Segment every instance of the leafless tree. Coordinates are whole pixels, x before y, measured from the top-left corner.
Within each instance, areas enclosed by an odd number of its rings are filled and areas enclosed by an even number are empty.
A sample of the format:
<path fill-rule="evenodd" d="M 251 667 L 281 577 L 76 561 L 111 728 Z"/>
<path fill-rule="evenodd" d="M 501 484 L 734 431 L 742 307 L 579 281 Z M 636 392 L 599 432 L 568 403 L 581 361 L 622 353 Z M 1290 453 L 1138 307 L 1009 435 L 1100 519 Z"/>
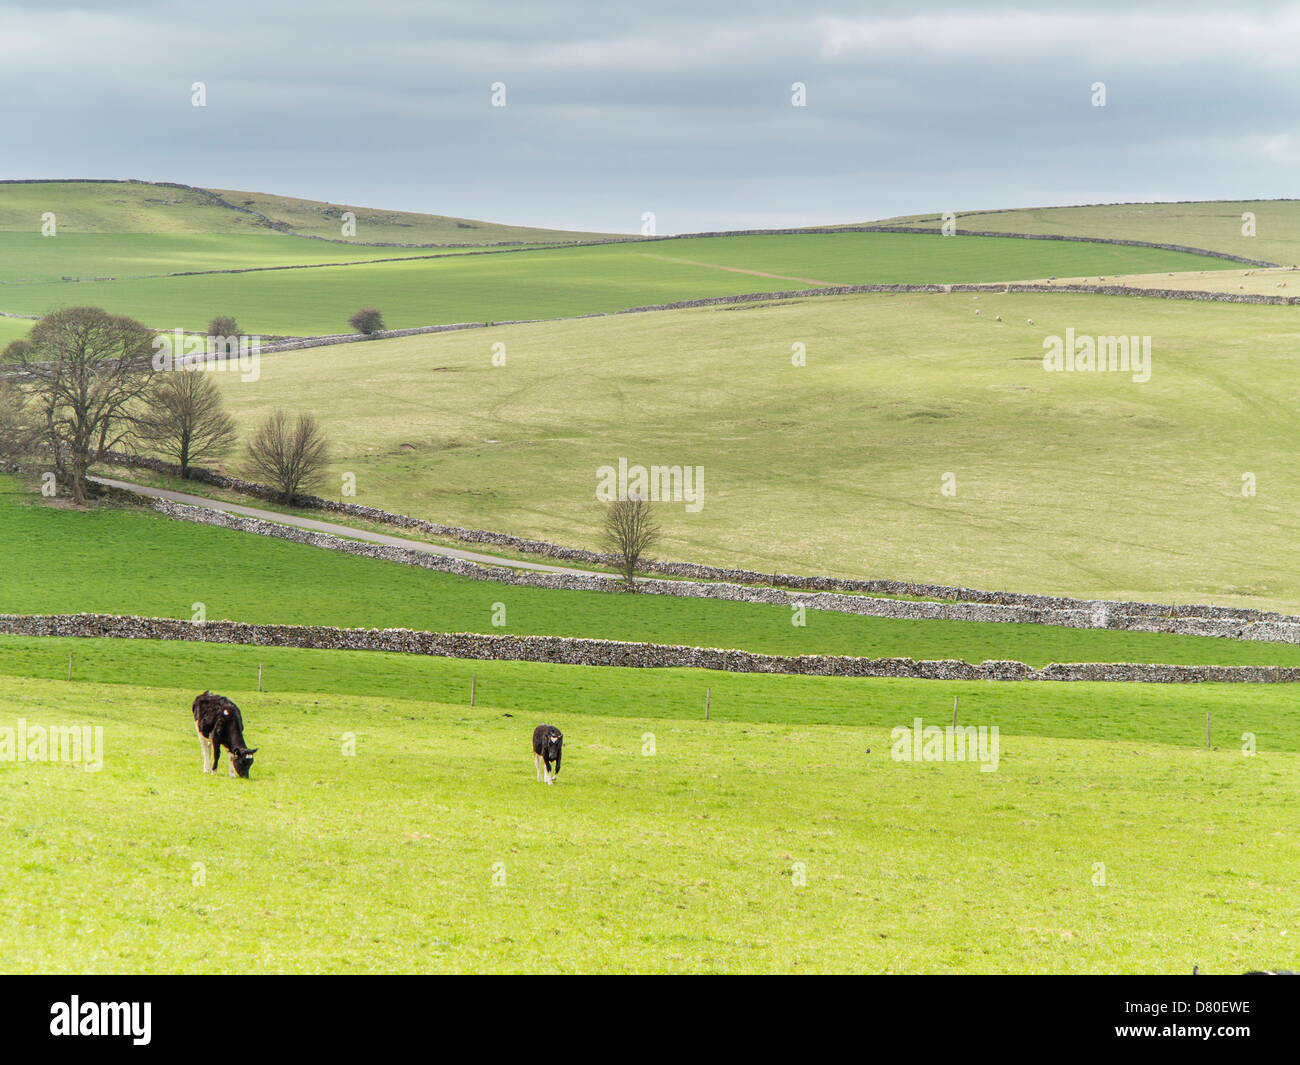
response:
<path fill-rule="evenodd" d="M 640 497 L 614 500 L 609 504 L 604 519 L 604 543 L 608 551 L 618 557 L 620 569 L 629 591 L 636 592 L 635 572 L 644 552 L 660 540 L 661 530 L 648 502 Z"/>
<path fill-rule="evenodd" d="M 96 453 L 116 447 L 132 428 L 132 407 L 148 389 L 154 374 L 152 365 L 153 333 L 139 322 L 92 307 L 74 307 L 51 313 L 35 324 L 28 340 L 13 342 L 0 359 L 16 368 L 16 380 L 37 413 L 42 445 L 48 446 L 60 478 L 77 504 L 87 501 L 87 475 Z"/>
<path fill-rule="evenodd" d="M 268 482 L 277 489 L 281 501 L 290 505 L 299 489 L 311 486 L 329 461 L 327 443 L 313 415 L 300 413 L 292 425 L 284 410 L 277 410 L 263 422 L 249 443 L 248 456 L 250 469 L 257 478 Z"/>
<path fill-rule="evenodd" d="M 32 451 L 37 440 L 31 417 L 32 409 L 27 403 L 22 391 L 14 381 L 0 378 L 0 461 L 17 462 Z"/>
<path fill-rule="evenodd" d="M 237 337 L 240 332 L 236 319 L 227 315 L 219 315 L 211 320 L 208 326 L 208 336 L 213 337 Z"/>
<path fill-rule="evenodd" d="M 373 308 L 363 308 L 349 318 L 349 324 L 359 333 L 366 335 L 372 335 L 385 329 L 385 325 L 380 310 Z"/>
<path fill-rule="evenodd" d="M 136 420 L 135 443 L 175 462 L 180 468 L 182 478 L 189 479 L 192 465 L 205 459 L 218 457 L 227 452 L 236 440 L 235 422 L 225 410 L 221 393 L 209 373 L 197 368 L 177 368 L 158 375 L 147 397 L 145 408 Z"/>

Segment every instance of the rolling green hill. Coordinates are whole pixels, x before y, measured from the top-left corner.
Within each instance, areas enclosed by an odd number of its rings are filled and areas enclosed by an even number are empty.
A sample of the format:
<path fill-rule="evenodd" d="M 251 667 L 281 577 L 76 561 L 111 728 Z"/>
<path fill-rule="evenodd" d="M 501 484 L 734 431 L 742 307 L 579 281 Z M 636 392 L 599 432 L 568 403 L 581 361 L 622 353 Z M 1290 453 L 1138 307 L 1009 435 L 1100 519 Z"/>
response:
<path fill-rule="evenodd" d="M 543 243 L 609 236 L 508 225 L 446 216 L 390 211 L 251 192 L 216 190 L 142 181 L 35 181 L 31 182 L 0 182 L 0 232 L 39 232 L 45 212 L 54 212 L 60 232 L 83 234 L 241 234 L 253 232 L 322 237 L 340 242 L 489 244 L 504 241 Z M 356 238 L 344 238 L 341 231 L 343 211 L 357 214 Z"/>
<path fill-rule="evenodd" d="M 216 375 L 244 432 L 277 406 L 314 410 L 335 444 L 335 462 L 322 494 L 337 495 L 343 471 L 356 474 L 356 501 L 443 522 L 587 547 L 598 541 L 597 470 L 618 463 L 704 466 L 706 502 L 697 513 L 677 503 L 657 508 L 667 536 L 658 555 L 770 571 L 904 578 L 964 586 L 1164 602 L 1226 602 L 1292 611 L 1300 606 L 1300 531 L 1293 502 L 1300 494 L 1300 477 L 1292 455 L 1300 388 L 1293 362 L 1300 331 L 1295 309 L 1096 296 L 955 294 L 831 297 L 485 329 L 266 355 L 256 384 Z M 1122 373 L 1049 373 L 1043 367 L 1044 338 L 1076 334 L 1151 336 L 1152 376 L 1143 384 Z M 942 495 L 944 473 L 955 475 L 956 495 Z M 492 364 L 493 344 L 504 344 L 506 366 Z M 1243 496 L 1245 473 L 1255 477 L 1256 495 Z M 791 365 L 802 344 L 808 365 Z"/>
<path fill-rule="evenodd" d="M 769 235 L 683 239 L 542 250 L 513 251 L 311 269 L 78 283 L 38 281 L 0 286 L 0 310 L 38 315 L 71 302 L 100 305 L 157 327 L 202 328 L 215 312 L 235 314 L 246 331 L 271 335 L 345 332 L 347 315 L 363 305 L 380 308 L 390 329 L 451 323 L 564 317 L 729 294 L 854 284 L 974 282 L 1075 275 L 1223 269 L 1232 264 L 1202 256 L 1112 245 L 851 232 L 839 234 Z M 228 262 L 236 254 L 225 237 L 219 261 Z M 326 259 L 333 244 L 311 249 Z M 46 273 L 61 269 L 55 260 L 45 267 Z M 255 251 L 274 257 L 275 247 Z M 192 269 L 195 255 L 183 260 Z"/>
<path fill-rule="evenodd" d="M 374 243 L 429 244 L 488 244 L 506 242 L 537 244 L 615 237 L 620 235 L 581 231 L 558 230 L 505 224 L 469 219 L 331 203 L 262 193 L 227 190 L 211 190 L 232 204 L 254 210 L 282 226 L 291 234 Z M 341 237 L 342 214 L 349 211 L 355 214 L 356 232 L 354 237 Z"/>
<path fill-rule="evenodd" d="M 1068 235 L 1137 240 L 1207 249 L 1288 266 L 1300 263 L 1300 200 L 1244 200 L 1177 203 L 1140 203 L 959 212 L 957 225 L 961 230 Z M 936 214 L 889 220 L 893 223 L 937 230 L 942 217 Z M 1255 236 L 1243 236 L 1243 213 L 1255 214 Z"/>

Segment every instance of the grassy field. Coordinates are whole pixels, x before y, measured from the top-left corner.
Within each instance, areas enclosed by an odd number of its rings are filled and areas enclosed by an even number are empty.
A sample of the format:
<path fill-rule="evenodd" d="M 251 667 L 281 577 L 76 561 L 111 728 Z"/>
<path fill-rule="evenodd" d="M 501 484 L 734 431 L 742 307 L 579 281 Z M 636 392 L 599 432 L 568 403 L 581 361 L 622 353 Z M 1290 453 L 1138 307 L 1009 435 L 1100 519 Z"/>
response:
<path fill-rule="evenodd" d="M 609 237 L 617 234 L 548 229 L 469 219 L 323 202 L 263 193 L 228 190 L 212 190 L 231 203 L 254 210 L 275 222 L 288 226 L 292 234 L 315 236 L 333 240 L 345 239 L 366 242 L 413 244 L 484 244 L 504 242 L 544 243 Z M 354 238 L 341 238 L 341 214 L 350 210 L 356 217 L 356 233 Z"/>
<path fill-rule="evenodd" d="M 1063 661 L 1135 661 L 1198 664 L 1271 664 L 1300 666 L 1300 646 L 1048 626 L 940 621 L 901 621 L 810 610 L 803 626 L 794 626 L 789 607 L 672 597 L 526 588 L 458 577 L 210 527 L 170 521 L 148 511 L 104 508 L 91 513 L 17 502 L 26 497 L 0 494 L 0 541 L 25 546 L 11 555 L 0 575 L 0 613 L 128 613 L 189 619 L 201 602 L 208 618 L 270 623 L 562 635 L 746 649 L 780 654 L 827 653 L 881 657 L 1016 659 L 1038 666 Z M 505 609 L 504 625 L 492 625 L 499 603 Z"/>
<path fill-rule="evenodd" d="M 184 706 L 203 688 L 226 692 L 241 702 L 255 699 L 259 664 L 263 667 L 264 695 L 300 694 L 314 699 L 350 696 L 389 702 L 421 698 L 435 703 L 464 704 L 476 677 L 476 706 L 565 722 L 583 715 L 696 722 L 703 717 L 706 687 L 711 690 L 711 722 L 890 728 L 917 715 L 950 722 L 954 697 L 959 698 L 962 722 L 997 724 L 1005 732 L 1048 739 L 1151 743 L 1199 749 L 1204 745 L 1207 713 L 1211 714 L 1214 744 L 1236 750 L 1245 731 L 1255 736 L 1259 751 L 1300 753 L 1300 719 L 1293 685 L 985 682 L 836 678 L 801 675 L 731 673 L 705 670 L 592 667 L 406 655 L 164 641 L 0 636 L 0 676 L 67 682 L 68 657 L 73 654 L 73 684 L 140 685 L 189 691 Z"/>
<path fill-rule="evenodd" d="M 72 182 L 20 182 L 0 184 L 0 233 L 40 233 L 44 213 L 54 213 L 58 230 L 65 233 L 105 233 L 196 234 L 268 232 L 266 224 L 250 214 L 229 209 L 197 189 L 174 188 L 150 183 Z"/>
<path fill-rule="evenodd" d="M 1054 278 L 1045 283 L 1055 285 L 1084 284 L 1109 288 L 1134 288 L 1148 290 L 1172 290 L 1184 292 L 1217 292 L 1288 297 L 1300 296 L 1300 277 L 1292 267 L 1274 269 L 1256 268 L 1128 275 L 1081 278 Z"/>
<path fill-rule="evenodd" d="M 598 467 L 619 462 L 704 466 L 706 502 L 696 514 L 677 503 L 658 507 L 666 536 L 659 555 L 771 571 L 889 577 L 1083 597 L 1230 603 L 1288 610 L 1300 607 L 1299 525 L 1293 505 L 1300 483 L 1291 451 L 1300 392 L 1292 355 L 1300 334 L 1294 309 L 1091 296 L 983 294 L 975 301 L 968 294 L 836 297 L 486 329 L 266 356 L 256 384 L 222 379 L 227 402 L 245 430 L 277 406 L 314 410 L 335 443 L 335 463 L 321 494 L 336 495 L 342 472 L 356 473 L 357 501 L 452 524 L 499 530 L 577 546 L 596 546 L 601 509 L 595 498 Z M 1042 365 L 1044 337 L 1076 334 L 1151 336 L 1153 372 L 1145 384 L 1120 373 L 1047 373 Z M 1243 473 L 1255 474 L 1256 496 L 1243 497 Z M 508 364 L 492 366 L 494 343 L 504 344 Z M 941 494 L 945 472 L 956 477 L 956 496 Z M 806 349 L 807 366 L 790 365 L 796 344 Z"/>
<path fill-rule="evenodd" d="M 0 901 L 10 918 L 0 936 L 6 972 L 779 971 L 1084 973 L 1226 971 L 1291 964 L 1299 907 L 1292 886 L 1300 870 L 1288 797 L 1300 781 L 1300 756 L 1262 749 L 1255 757 L 1146 740 L 1045 740 L 1010 723 L 1014 715 L 971 714 L 970 723 L 1001 723 L 998 771 L 983 774 L 974 763 L 916 764 L 891 760 L 889 728 L 918 713 L 906 684 L 825 681 L 844 697 L 869 695 L 873 708 L 853 722 L 661 719 L 634 704 L 647 685 L 619 686 L 614 716 L 568 683 L 565 710 L 547 717 L 566 731 L 565 765 L 555 788 L 535 784 L 527 743 L 535 715 L 449 701 L 236 691 L 258 756 L 250 782 L 202 776 L 187 707 L 197 686 L 175 687 L 185 669 L 148 645 L 133 644 L 173 678 L 169 687 L 0 678 L 0 728 L 28 724 L 103 727 L 103 768 L 0 762 Z M 1053 686 L 992 686 L 1006 702 Z M 1158 692 L 1167 712 L 1185 692 Z"/>
<path fill-rule="evenodd" d="M 963 230 L 1068 235 L 1138 240 L 1207 249 L 1288 266 L 1300 263 L 1300 200 L 1244 201 L 1116 204 L 1081 207 L 1053 207 L 958 213 L 958 227 Z M 941 221 L 939 214 L 896 220 L 901 224 L 937 229 Z M 1243 213 L 1255 214 L 1255 236 L 1243 236 Z"/>
<path fill-rule="evenodd" d="M 12 341 L 28 336 L 35 323 L 31 320 L 0 316 L 0 349 Z"/>
<path fill-rule="evenodd" d="M 182 188 L 143 182 L 132 183 L 74 181 L 0 183 L 0 233 L 39 232 L 45 212 L 54 212 L 60 232 L 86 234 L 234 234 L 278 232 L 266 220 L 289 227 L 288 237 L 304 235 L 343 240 L 341 213 L 350 209 L 357 215 L 357 242 L 443 243 L 478 244 L 505 241 L 546 242 L 604 235 L 516 226 L 446 216 L 391 211 L 252 192 Z M 285 243 L 300 246 L 317 243 L 281 238 Z"/>
<path fill-rule="evenodd" d="M 390 329 L 436 324 L 563 317 L 744 292 L 790 290 L 833 284 L 997 281 L 1031 277 L 1226 269 L 1227 261 L 1149 249 L 976 237 L 949 238 L 873 233 L 702 238 L 453 256 L 425 260 L 266 272 L 69 283 L 34 280 L 0 289 L 1 310 L 38 315 L 71 302 L 98 305 L 137 317 L 151 326 L 201 328 L 217 310 L 235 315 L 245 330 L 267 334 L 317 334 L 343 331 L 349 314 L 360 306 L 379 306 Z M 321 244 L 314 252 L 328 259 L 334 246 Z M 233 237 L 217 242 L 227 255 Z M 70 274 L 53 261 L 43 268 Z M 267 255 L 278 255 L 278 245 L 268 245 Z"/>
<path fill-rule="evenodd" d="M 50 239 L 35 233 L 9 233 L 0 238 L 0 300 L 21 295 L 28 283 L 45 285 L 69 276 L 84 279 L 76 285 L 65 283 L 54 289 L 65 294 L 65 302 L 80 300 L 81 285 L 94 278 L 139 279 L 190 271 L 266 268 L 429 254 L 413 250 L 340 245 L 295 239 L 268 232 L 225 234 L 146 234 L 62 233 Z M 463 250 L 449 250 L 437 254 L 461 254 Z"/>

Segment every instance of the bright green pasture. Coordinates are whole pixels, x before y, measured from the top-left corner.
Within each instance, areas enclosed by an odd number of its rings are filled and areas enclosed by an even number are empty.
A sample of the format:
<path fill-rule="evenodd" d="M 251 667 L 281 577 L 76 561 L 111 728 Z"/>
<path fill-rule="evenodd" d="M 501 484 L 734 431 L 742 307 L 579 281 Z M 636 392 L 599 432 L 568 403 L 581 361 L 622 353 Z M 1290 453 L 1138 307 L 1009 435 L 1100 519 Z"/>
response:
<path fill-rule="evenodd" d="M 0 725 L 102 727 L 102 769 L 44 762 L 0 763 L 0 967 L 13 972 L 1006 972 L 1069 973 L 1230 971 L 1294 965 L 1300 866 L 1290 799 L 1300 781 L 1296 753 L 1208 751 L 1147 740 L 1050 740 L 1002 726 L 995 773 L 970 762 L 912 763 L 891 759 L 890 726 L 912 721 L 907 690 L 868 684 L 884 723 L 816 724 L 739 719 L 671 720 L 636 714 L 625 689 L 614 717 L 573 691 L 568 711 L 546 716 L 566 732 L 564 767 L 554 788 L 535 783 L 528 742 L 537 714 L 431 700 L 238 692 L 249 740 L 260 748 L 250 781 L 203 775 L 187 706 L 196 687 L 154 687 L 0 679 Z M 1009 700 L 1034 686 L 1004 685 Z"/>
<path fill-rule="evenodd" d="M 237 701 L 255 697 L 259 664 L 266 693 L 312 693 L 312 697 L 355 696 L 390 701 L 417 697 L 439 703 L 467 703 L 473 678 L 477 705 L 561 721 L 584 715 L 696 721 L 703 717 L 708 689 L 711 721 L 888 728 L 920 716 L 926 721 L 951 722 L 954 698 L 958 698 L 960 722 L 996 724 L 1007 733 L 1062 739 L 1121 741 L 1203 747 L 1208 713 L 1215 746 L 1238 749 L 1249 732 L 1261 752 L 1300 752 L 1300 705 L 1295 684 L 1167 684 L 959 681 L 860 679 L 783 674 L 748 674 L 694 669 L 591 667 L 364 652 L 327 651 L 171 641 L 0 636 L 0 676 L 65 681 L 71 653 L 74 682 L 229 692 Z"/>
<path fill-rule="evenodd" d="M 431 254 L 417 250 L 336 245 L 324 241 L 304 240 L 263 231 L 259 233 L 213 234 L 86 234 L 62 232 L 53 237 L 43 237 L 38 233 L 0 233 L 0 301 L 22 293 L 28 282 L 57 282 L 64 277 L 78 278 L 78 284 L 67 283 L 55 288 L 65 294 L 64 302 L 85 302 L 81 295 L 85 282 L 98 278 L 149 278 L 181 272 L 263 268 Z"/>
<path fill-rule="evenodd" d="M 521 587 L 464 578 L 206 526 L 171 521 L 149 511 L 105 508 L 89 513 L 22 502 L 33 496 L 0 494 L 0 540 L 8 547 L 0 578 L 0 613 L 126 613 L 190 619 L 202 605 L 205 618 L 271 623 L 577 636 L 756 650 L 776 654 L 827 653 L 879 657 L 1015 659 L 1039 666 L 1055 661 L 1133 661 L 1201 664 L 1274 664 L 1300 666 L 1300 647 L 1294 645 L 1042 626 L 948 621 L 901 621 L 809 610 L 798 627 L 789 607 L 705 599 Z"/>
<path fill-rule="evenodd" d="M 72 302 L 99 305 L 156 326 L 200 328 L 216 310 L 236 315 L 243 329 L 268 335 L 346 332 L 348 315 L 361 306 L 379 307 L 390 329 L 449 323 L 555 318 L 738 293 L 799 289 L 821 284 L 995 281 L 1029 277 L 1222 268 L 1223 260 L 1150 249 L 977 237 L 937 237 L 880 233 L 844 233 L 687 239 L 454 256 L 416 261 L 246 273 L 78 283 L 37 282 L 0 288 L 1 310 L 39 314 Z M 84 274 L 73 265 L 59 273 Z"/>

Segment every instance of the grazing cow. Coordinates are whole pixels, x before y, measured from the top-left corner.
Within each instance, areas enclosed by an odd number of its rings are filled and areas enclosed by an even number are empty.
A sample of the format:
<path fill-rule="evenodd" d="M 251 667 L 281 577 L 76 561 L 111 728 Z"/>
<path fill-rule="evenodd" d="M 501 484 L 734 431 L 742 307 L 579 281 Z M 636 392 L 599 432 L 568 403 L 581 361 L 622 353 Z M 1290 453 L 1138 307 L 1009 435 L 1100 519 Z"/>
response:
<path fill-rule="evenodd" d="M 241 712 L 236 704 L 228 698 L 205 691 L 195 699 L 192 710 L 203 753 L 203 768 L 205 773 L 216 773 L 222 745 L 230 752 L 229 776 L 248 778 L 256 749 L 245 746 Z"/>
<path fill-rule="evenodd" d="M 538 781 L 544 781 L 547 785 L 552 784 L 560 769 L 563 737 L 561 732 L 553 726 L 542 724 L 534 730 L 532 742 Z M 551 762 L 554 762 L 554 772 L 551 771 Z"/>

